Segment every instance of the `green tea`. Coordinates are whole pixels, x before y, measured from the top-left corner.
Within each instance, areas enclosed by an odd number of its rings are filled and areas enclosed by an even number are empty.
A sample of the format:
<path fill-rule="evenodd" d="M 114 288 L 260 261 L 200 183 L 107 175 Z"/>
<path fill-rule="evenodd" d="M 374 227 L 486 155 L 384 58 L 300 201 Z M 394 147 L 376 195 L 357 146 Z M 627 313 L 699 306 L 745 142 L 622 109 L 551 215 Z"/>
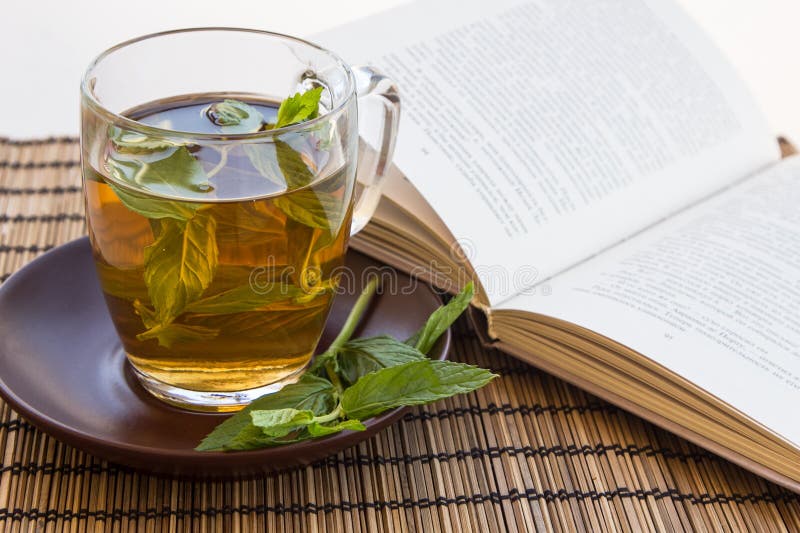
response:
<path fill-rule="evenodd" d="M 350 228 L 353 168 L 337 162 L 321 131 L 318 135 L 269 137 L 234 143 L 182 143 L 123 130 L 109 131 L 103 168 L 84 167 L 87 220 L 101 285 L 128 358 L 138 371 L 173 387 L 195 391 L 214 392 L 243 391 L 290 379 L 305 367 L 314 351 L 337 286 L 337 271 L 342 265 Z M 137 122 L 175 131 L 219 133 L 212 107 L 230 95 L 204 95 L 166 100 L 140 107 L 126 114 Z M 276 115 L 277 104 L 236 96 L 269 121 Z"/>

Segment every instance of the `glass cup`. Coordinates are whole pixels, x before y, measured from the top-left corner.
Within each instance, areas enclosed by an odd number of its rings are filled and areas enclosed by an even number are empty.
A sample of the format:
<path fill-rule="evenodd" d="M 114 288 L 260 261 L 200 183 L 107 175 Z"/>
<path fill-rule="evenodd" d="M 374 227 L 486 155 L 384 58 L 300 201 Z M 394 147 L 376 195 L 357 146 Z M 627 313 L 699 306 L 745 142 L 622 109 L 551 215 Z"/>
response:
<path fill-rule="evenodd" d="M 379 201 L 381 181 L 390 162 L 397 131 L 400 106 L 396 84 L 371 68 L 351 68 L 329 50 L 293 37 L 256 30 L 209 28 L 158 33 L 125 42 L 101 54 L 89 67 L 82 82 L 81 151 L 87 222 L 98 274 L 112 319 L 128 358 L 142 385 L 156 397 L 181 407 L 205 411 L 232 411 L 299 378 L 315 350 L 331 307 L 350 236 L 365 226 Z M 312 109 L 306 122 L 279 125 L 278 104 L 290 95 L 320 93 L 318 110 Z M 368 112 L 361 122 L 369 149 L 359 158 L 359 107 Z M 356 164 L 362 189 L 355 202 Z"/>

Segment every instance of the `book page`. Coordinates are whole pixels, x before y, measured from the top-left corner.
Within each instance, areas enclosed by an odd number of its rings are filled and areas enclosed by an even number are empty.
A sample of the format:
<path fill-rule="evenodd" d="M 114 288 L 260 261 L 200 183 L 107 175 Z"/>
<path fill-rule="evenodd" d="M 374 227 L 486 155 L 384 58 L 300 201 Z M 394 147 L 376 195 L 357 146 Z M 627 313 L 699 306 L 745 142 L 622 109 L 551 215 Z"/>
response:
<path fill-rule="evenodd" d="M 800 404 L 800 213 L 800 157 L 794 155 L 765 172 L 642 233 L 610 251 L 596 257 L 503 304 L 502 308 L 536 312 L 580 325 L 627 346 L 684 377 L 800 446 L 800 419 L 786 411 Z"/>
<path fill-rule="evenodd" d="M 403 108 L 395 161 L 460 241 L 494 304 L 606 247 L 778 158 L 776 144 L 741 81 L 693 22 L 671 0 L 567 2 L 560 0 L 436 0 L 416 2 L 330 31 L 314 39 L 342 55 L 350 64 L 371 63 L 399 82 Z"/>

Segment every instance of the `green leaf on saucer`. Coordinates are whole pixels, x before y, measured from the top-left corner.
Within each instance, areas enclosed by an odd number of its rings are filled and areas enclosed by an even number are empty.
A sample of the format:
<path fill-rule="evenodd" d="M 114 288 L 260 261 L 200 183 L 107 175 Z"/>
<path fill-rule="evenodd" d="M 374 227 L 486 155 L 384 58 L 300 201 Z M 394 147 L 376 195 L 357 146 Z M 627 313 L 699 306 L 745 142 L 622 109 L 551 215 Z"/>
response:
<path fill-rule="evenodd" d="M 378 370 L 362 377 L 353 385 L 344 390 L 340 404 L 348 418 L 365 419 L 397 407 L 423 404 L 454 395 L 469 392 L 481 387 L 497 376 L 490 371 L 466 364 L 447 361 L 424 359 Z"/>
<path fill-rule="evenodd" d="M 301 427 L 309 425 L 313 420 L 315 416 L 314 412 L 310 410 L 299 410 L 292 408 L 281 408 L 283 409 L 265 410 L 254 410 L 250 412 L 251 421 L 253 425 L 261 429 L 263 433 L 269 437 L 275 438 L 285 436 Z"/>
<path fill-rule="evenodd" d="M 355 383 L 360 377 L 380 369 L 423 359 L 426 356 L 414 348 L 387 335 L 374 337 L 355 339 L 343 344 L 336 357 L 339 371 L 342 377 L 350 384 Z"/>
<path fill-rule="evenodd" d="M 455 321 L 464 311 L 469 306 L 474 294 L 474 286 L 473 282 L 469 282 L 462 290 L 459 294 L 454 297 L 445 305 L 440 307 L 435 311 L 431 315 L 424 326 L 413 337 L 406 342 L 409 344 L 413 344 L 421 353 L 426 354 L 431 350 L 438 339 Z"/>
<path fill-rule="evenodd" d="M 306 427 L 311 437 L 321 437 L 333 434 L 338 433 L 344 430 L 362 431 L 366 430 L 366 426 L 361 421 L 353 419 L 348 419 L 328 424 L 324 424 L 317 422 L 313 422 Z"/>
<path fill-rule="evenodd" d="M 329 381 L 306 373 L 297 383 L 287 385 L 277 393 L 263 396 L 255 400 L 249 405 L 220 424 L 207 436 L 203 440 L 196 449 L 202 451 L 229 449 L 251 449 L 258 446 L 242 446 L 242 442 L 252 438 L 254 434 L 250 412 L 256 410 L 271 410 L 288 408 L 311 411 L 316 415 L 327 413 L 335 406 L 334 387 Z M 258 435 L 263 435 L 259 428 Z"/>

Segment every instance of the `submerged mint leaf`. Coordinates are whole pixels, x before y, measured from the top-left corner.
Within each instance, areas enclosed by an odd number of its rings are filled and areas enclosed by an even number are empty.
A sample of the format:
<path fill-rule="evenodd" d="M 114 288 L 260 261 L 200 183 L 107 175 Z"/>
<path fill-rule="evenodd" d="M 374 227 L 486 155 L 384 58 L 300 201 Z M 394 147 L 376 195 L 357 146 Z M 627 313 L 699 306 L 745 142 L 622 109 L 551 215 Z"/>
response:
<path fill-rule="evenodd" d="M 162 219 L 159 223 L 160 231 L 154 243 L 144 248 L 144 278 L 159 324 L 166 325 L 182 313 L 187 305 L 198 298 L 211 283 L 218 261 L 218 249 L 214 233 L 216 225 L 213 217 L 200 210 L 193 218 L 186 221 L 179 221 L 169 218 Z"/>
<path fill-rule="evenodd" d="M 207 177 L 201 165 L 194 157 L 185 146 L 163 151 L 168 155 L 157 158 L 152 154 L 137 156 L 121 156 L 112 154 L 107 161 L 110 172 L 116 180 L 125 183 L 135 184 L 155 193 L 176 197 L 195 196 L 199 193 L 205 193 L 211 190 Z M 158 152 L 157 156 L 164 155 Z"/>
<path fill-rule="evenodd" d="M 341 227 L 345 213 L 345 206 L 344 201 L 329 193 L 307 189 L 280 196 L 274 198 L 273 203 L 290 218 L 301 224 L 309 227 L 323 230 L 331 236 L 335 236 Z"/>
<path fill-rule="evenodd" d="M 300 410 L 310 410 L 317 416 L 331 411 L 335 407 L 334 387 L 328 380 L 307 373 L 301 377 L 297 383 L 287 385 L 278 392 L 260 397 L 246 407 L 217 426 L 197 447 L 197 451 L 206 451 L 228 449 L 251 449 L 264 444 L 247 447 L 231 447 L 238 442 L 239 446 L 242 442 L 253 438 L 253 432 L 247 428 L 253 428 L 249 412 L 256 410 L 271 410 L 289 408 Z M 259 429 L 259 437 L 264 435 Z"/>
<path fill-rule="evenodd" d="M 318 422 L 314 422 L 307 426 L 307 431 L 311 437 L 321 437 L 340 432 L 344 430 L 361 431 L 366 430 L 366 426 L 361 421 L 353 419 L 348 419 L 329 424 L 323 424 Z"/>
<path fill-rule="evenodd" d="M 275 143 L 271 142 L 261 142 L 257 143 L 244 144 L 242 147 L 245 154 L 248 158 L 253 166 L 260 174 L 274 183 L 282 187 L 286 187 L 286 181 L 278 164 L 276 153 Z"/>
<path fill-rule="evenodd" d="M 172 218 L 176 220 L 185 221 L 193 217 L 195 213 L 199 208 L 201 204 L 168 200 L 154 197 L 150 197 L 125 189 L 111 182 L 107 182 L 122 204 L 131 211 L 150 219 Z"/>
<path fill-rule="evenodd" d="M 300 190 L 313 182 L 316 178 L 303 156 L 289 144 L 278 139 L 273 142 L 256 145 L 245 145 L 245 152 L 253 165 L 263 176 L 288 190 L 286 194 L 278 196 L 274 199 L 274 205 L 295 221 L 306 226 L 324 230 L 333 236 L 337 233 L 344 218 L 344 201 L 331 194 L 323 191 L 310 189 Z"/>
<path fill-rule="evenodd" d="M 288 190 L 295 189 L 304 187 L 310 184 L 315 180 L 315 176 L 309 166 L 303 158 L 300 152 L 284 141 L 279 140 L 275 140 L 274 145 L 277 162 L 285 184 Z"/>
<path fill-rule="evenodd" d="M 350 340 L 343 345 L 336 356 L 339 372 L 348 384 L 353 384 L 361 377 L 369 373 L 385 368 L 423 359 L 426 357 L 416 349 L 389 336 L 384 335 L 375 337 Z"/>
<path fill-rule="evenodd" d="M 176 342 L 194 342 L 211 339 L 218 335 L 220 330 L 197 325 L 189 325 L 170 323 L 165 324 L 160 321 L 154 311 L 137 299 L 132 303 L 136 312 L 141 318 L 147 330 L 137 335 L 137 339 L 141 341 L 152 339 L 156 339 L 160 345 L 169 348 Z"/>
<path fill-rule="evenodd" d="M 170 348 L 173 344 L 178 343 L 198 342 L 215 338 L 219 333 L 218 329 L 195 325 L 188 325 L 171 323 L 164 325 L 159 324 L 136 336 L 137 340 L 144 341 L 150 339 L 156 339 L 160 346 Z"/>
<path fill-rule="evenodd" d="M 137 299 L 133 301 L 133 306 L 136 312 L 141 318 L 145 326 L 150 329 L 158 325 L 158 320 L 155 312 Z"/>
<path fill-rule="evenodd" d="M 469 282 L 462 290 L 459 294 L 454 297 L 445 305 L 440 307 L 432 313 L 426 323 L 407 343 L 415 345 L 418 350 L 424 354 L 428 353 L 442 334 L 450 327 L 469 305 L 474 295 L 474 286 L 473 282 Z"/>
<path fill-rule="evenodd" d="M 216 315 L 254 311 L 261 309 L 281 301 L 289 301 L 306 296 L 306 292 L 298 286 L 285 284 L 277 281 L 270 285 L 268 289 L 263 291 L 257 291 L 249 285 L 237 287 L 195 301 L 188 304 L 185 308 L 186 312 L 216 314 Z"/>
<path fill-rule="evenodd" d="M 161 151 L 181 145 L 181 143 L 170 139 L 150 137 L 138 132 L 126 130 L 113 126 L 109 129 L 109 136 L 114 147 L 117 152 L 127 154 L 143 154 Z"/>
<path fill-rule="evenodd" d="M 201 165 L 188 150 L 186 147 L 178 147 L 169 157 L 150 163 L 145 163 L 133 178 L 137 183 L 155 192 L 167 193 L 176 196 L 183 196 L 186 190 L 194 192 L 208 192 L 208 180 Z"/>
<path fill-rule="evenodd" d="M 127 300 L 146 299 L 148 296 L 145 288 L 139 283 L 131 283 L 131 276 L 141 276 L 141 269 L 120 269 L 98 260 L 95 264 L 98 275 L 101 281 L 104 293 L 108 294 L 115 297 Z"/>
<path fill-rule="evenodd" d="M 298 93 L 283 100 L 278 110 L 277 119 L 274 128 L 279 128 L 309 120 L 317 117 L 319 113 L 319 104 L 323 89 L 321 86 L 302 93 Z"/>
<path fill-rule="evenodd" d="M 362 377 L 353 385 L 344 390 L 341 401 L 342 409 L 349 418 L 365 419 L 396 407 L 423 404 L 458 394 L 469 392 L 481 387 L 498 376 L 487 370 L 457 362 L 424 359 L 378 370 Z"/>
<path fill-rule="evenodd" d="M 208 106 L 205 111 L 205 116 L 214 124 L 220 127 L 223 133 L 239 134 L 240 133 L 251 133 L 259 131 L 265 123 L 264 118 L 261 112 L 254 107 L 246 103 L 232 99 L 226 99 L 221 102 L 217 102 Z"/>
<path fill-rule="evenodd" d="M 311 168 L 304 158 L 301 152 L 285 141 L 277 139 L 273 141 L 242 145 L 243 149 L 253 166 L 260 174 L 278 185 L 290 190 L 301 188 L 312 183 L 316 178 Z"/>
<path fill-rule="evenodd" d="M 317 177 L 313 169 L 312 157 L 300 151 L 284 140 L 277 139 L 270 142 L 243 144 L 243 150 L 253 166 L 260 174 L 276 184 L 290 190 L 301 188 L 311 184 Z M 305 146 L 309 151 L 313 151 L 311 147 Z M 302 142 L 296 143 L 302 146 Z"/>

